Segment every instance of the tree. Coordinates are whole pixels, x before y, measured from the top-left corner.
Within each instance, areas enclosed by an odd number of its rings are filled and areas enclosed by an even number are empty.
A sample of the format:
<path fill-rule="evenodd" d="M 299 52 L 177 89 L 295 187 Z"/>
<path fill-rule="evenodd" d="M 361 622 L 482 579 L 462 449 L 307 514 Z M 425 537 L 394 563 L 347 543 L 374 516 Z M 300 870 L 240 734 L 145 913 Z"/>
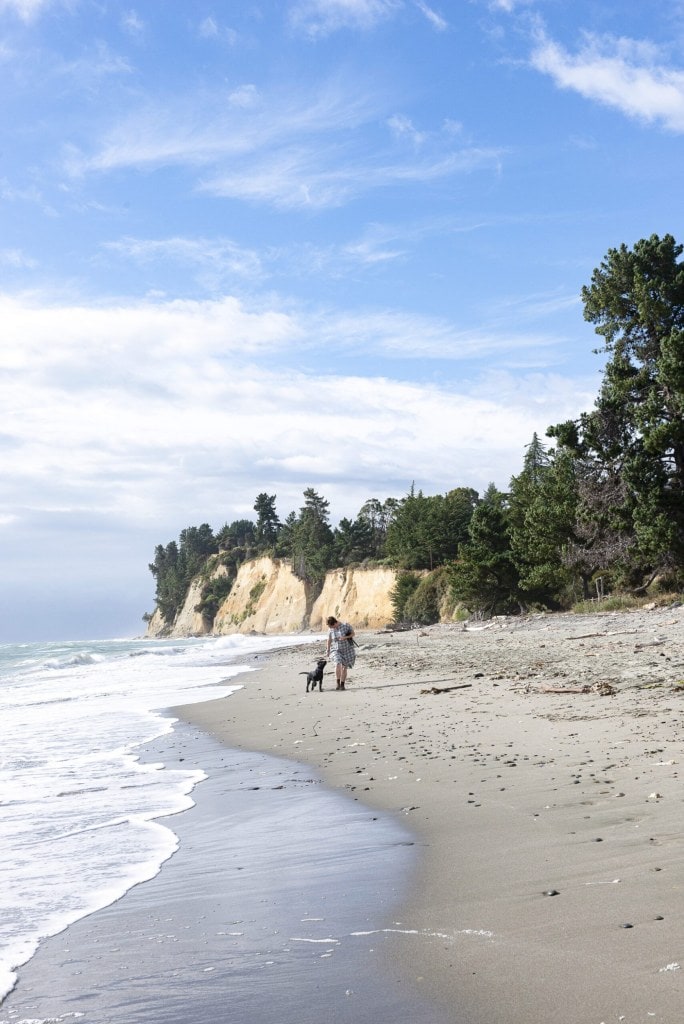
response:
<path fill-rule="evenodd" d="M 396 514 L 401 503 L 396 499 L 389 497 L 383 502 L 376 498 L 370 498 L 364 504 L 358 514 L 357 521 L 366 525 L 370 533 L 370 543 L 371 549 L 367 556 L 381 560 L 385 553 L 385 545 L 388 529 Z"/>
<path fill-rule="evenodd" d="M 684 249 L 671 235 L 653 235 L 629 248 L 610 249 L 582 292 L 585 319 L 594 324 L 608 357 L 600 392 L 593 411 L 584 414 L 576 421 L 551 427 L 548 431 L 585 463 L 585 492 L 581 510 L 586 525 L 596 518 L 605 541 L 614 532 L 612 547 L 616 555 L 616 570 L 623 580 L 635 586 L 644 585 L 660 570 L 681 565 L 684 558 L 684 265 L 680 258 Z M 616 503 L 605 514 L 606 494 Z"/>
<path fill-rule="evenodd" d="M 256 539 L 260 551 L 265 551 L 275 547 L 281 527 L 280 521 L 275 508 L 276 495 L 269 495 L 263 492 L 257 496 L 253 508 L 257 512 Z"/>
<path fill-rule="evenodd" d="M 346 518 L 341 519 L 339 525 L 334 531 L 334 561 L 336 565 L 348 565 L 361 562 L 367 558 L 372 557 L 374 549 L 374 540 L 372 528 L 368 520 L 359 516 L 353 521 Z"/>
<path fill-rule="evenodd" d="M 565 555 L 569 544 L 574 539 L 578 500 L 573 458 L 566 452 L 554 459 L 534 432 L 532 442 L 527 447 L 521 474 L 512 478 L 510 486 L 510 530 L 511 548 L 519 578 L 520 595 L 526 600 L 550 606 L 558 606 L 565 590 L 574 576 Z"/>
<path fill-rule="evenodd" d="M 243 558 L 250 557 L 252 548 L 256 541 L 256 528 L 254 523 L 247 519 L 240 519 L 224 525 L 215 537 L 219 549 L 226 551 L 240 549 L 243 554 Z"/>
<path fill-rule="evenodd" d="M 181 531 L 178 545 L 174 540 L 165 546 L 159 544 L 155 549 L 155 558 L 149 567 L 156 581 L 156 603 L 166 623 L 172 623 L 182 605 L 190 583 L 192 579 L 204 565 L 208 556 L 218 551 L 218 544 L 210 526 L 206 523 L 198 527 L 189 527 Z"/>
<path fill-rule="evenodd" d="M 185 585 L 179 570 L 179 558 L 178 545 L 174 540 L 165 545 L 156 545 L 153 563 L 149 563 L 149 568 L 155 579 L 156 587 L 155 598 L 157 606 L 165 622 L 171 624 L 181 604 L 185 593 Z"/>
<path fill-rule="evenodd" d="M 456 488 L 445 495 L 425 496 L 412 487 L 408 494 L 400 503 L 388 528 L 385 549 L 387 555 L 403 568 L 412 569 L 432 569 L 457 557 L 459 546 L 468 538 L 468 525 L 478 501 L 478 493 L 470 488 Z"/>
<path fill-rule="evenodd" d="M 309 582 L 320 582 L 333 563 L 334 540 L 333 533 L 329 523 L 329 503 L 312 488 L 307 488 L 304 492 L 305 502 L 296 521 L 292 524 L 291 543 L 293 570 L 296 575 Z"/>
<path fill-rule="evenodd" d="M 510 612 L 519 602 L 519 578 L 511 548 L 508 497 L 490 484 L 473 514 L 468 528 L 469 540 L 461 546 L 458 561 L 454 563 L 450 570 L 452 589 L 456 600 L 465 602 L 471 610 L 493 614 L 497 612 Z"/>

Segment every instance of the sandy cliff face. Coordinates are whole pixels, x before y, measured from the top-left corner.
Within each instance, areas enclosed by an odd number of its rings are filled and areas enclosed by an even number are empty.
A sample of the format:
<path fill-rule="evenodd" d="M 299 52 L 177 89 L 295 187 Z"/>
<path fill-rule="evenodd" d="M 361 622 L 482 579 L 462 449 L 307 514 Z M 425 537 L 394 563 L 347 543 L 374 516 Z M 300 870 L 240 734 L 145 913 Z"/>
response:
<path fill-rule="evenodd" d="M 290 563 L 264 557 L 242 564 L 231 592 L 219 608 L 211 632 L 216 635 L 255 632 L 277 634 L 298 632 L 309 628 L 316 632 L 325 630 L 325 619 L 331 614 L 360 628 L 379 628 L 392 621 L 393 613 L 390 596 L 396 577 L 395 571 L 387 568 L 369 569 L 348 568 L 330 571 L 326 576 L 322 591 L 315 601 L 309 588 L 293 574 Z M 165 626 L 157 611 L 149 622 L 147 636 L 187 636 L 207 634 L 207 624 L 194 609 L 200 599 L 202 582 L 198 577 L 191 586 L 183 606 L 172 629 Z"/>
<path fill-rule="evenodd" d="M 262 633 L 287 633 L 300 631 L 308 626 L 307 596 L 304 584 L 294 575 L 288 562 L 262 557 L 241 565 L 231 592 L 220 607 L 214 621 L 213 632 L 219 635 L 256 631 Z"/>
<path fill-rule="evenodd" d="M 390 595 L 396 580 L 396 571 L 386 568 L 367 569 L 347 568 L 331 571 L 326 576 L 322 592 L 315 602 L 310 614 L 309 627 L 315 631 L 324 630 L 326 617 L 333 615 L 342 621 L 348 621 L 357 628 L 380 628 L 393 621 L 394 615 Z"/>
<path fill-rule="evenodd" d="M 192 582 L 188 590 L 183 606 L 179 612 L 172 627 L 165 623 L 158 609 L 154 613 L 148 625 L 146 636 L 151 637 L 162 637 L 166 636 L 183 637 L 206 635 L 211 632 L 210 625 L 204 617 L 194 610 L 201 600 L 203 587 L 207 581 L 207 577 L 198 576 Z M 225 566 L 218 565 L 210 574 L 208 578 L 213 579 L 226 574 Z"/>

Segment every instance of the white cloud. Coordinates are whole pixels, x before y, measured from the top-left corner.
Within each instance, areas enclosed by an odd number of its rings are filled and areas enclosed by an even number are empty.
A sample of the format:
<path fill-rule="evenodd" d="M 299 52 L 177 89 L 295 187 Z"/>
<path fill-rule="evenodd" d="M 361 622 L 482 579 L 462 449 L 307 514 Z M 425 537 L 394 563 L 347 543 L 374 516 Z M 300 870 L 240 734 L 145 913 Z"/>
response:
<path fill-rule="evenodd" d="M 145 24 L 138 14 L 135 10 L 130 10 L 123 13 L 121 17 L 121 23 L 122 27 L 127 33 L 133 37 L 138 37 L 144 34 L 145 30 Z"/>
<path fill-rule="evenodd" d="M 9 11 L 15 13 L 23 20 L 28 22 L 34 19 L 45 9 L 52 5 L 53 0 L 0 0 L 0 14 L 4 11 Z"/>
<path fill-rule="evenodd" d="M 370 494 L 400 496 L 415 477 L 429 494 L 463 483 L 483 489 L 492 478 L 503 486 L 520 463 L 524 445 L 551 422 L 577 415 L 590 401 L 574 382 L 539 371 L 525 383 L 500 370 L 495 389 L 459 377 L 457 382 L 425 383 L 361 376 L 363 361 L 371 350 L 391 350 L 400 355 L 462 359 L 487 353 L 504 366 L 503 356 L 520 345 L 520 338 L 469 336 L 444 323 L 389 314 L 363 316 L 286 314 L 275 309 L 249 310 L 236 300 L 100 306 L 51 306 L 5 297 L 0 303 L 5 342 L 0 354 L 0 399 L 3 409 L 3 516 L 18 515 L 20 507 L 73 509 L 119 516 L 129 522 L 169 518 L 169 506 L 179 520 L 232 518 L 230 509 L 266 488 L 293 509 L 305 486 L 321 486 L 339 515 L 354 514 Z M 307 349 L 315 353 L 314 371 L 297 368 L 295 355 Z M 346 438 L 333 465 L 329 460 L 325 439 Z"/>
<path fill-rule="evenodd" d="M 5 249 L 0 251 L 0 266 L 4 266 L 13 269 L 35 269 L 38 265 L 36 260 L 28 256 L 18 249 Z"/>
<path fill-rule="evenodd" d="M 576 54 L 571 54 L 559 44 L 540 33 L 537 44 L 531 56 L 531 63 L 537 70 L 550 76 L 559 87 L 572 90 L 587 98 L 618 110 L 627 116 L 648 123 L 656 123 L 673 132 L 680 133 L 684 131 L 684 71 L 670 67 L 659 61 L 658 51 L 651 43 L 610 36 L 588 35 L 582 48 Z"/>
<path fill-rule="evenodd" d="M 198 30 L 200 36 L 204 38 L 213 38 L 218 36 L 218 25 L 216 21 L 213 17 L 207 16 L 200 24 Z"/>
<path fill-rule="evenodd" d="M 393 16 L 403 5 L 400 0 L 298 0 L 291 8 L 289 17 L 292 27 L 312 38 L 323 37 L 341 29 L 353 29 L 370 30 L 382 21 Z"/>
<path fill-rule="evenodd" d="M 252 84 L 244 84 L 230 93 L 228 100 L 231 106 L 237 107 L 245 109 L 254 107 L 259 102 L 259 94 L 257 88 Z"/>
<path fill-rule="evenodd" d="M 409 139 L 417 148 L 426 140 L 426 135 L 415 128 L 410 118 L 403 115 L 395 115 L 388 120 L 388 125 L 396 138 L 405 139 Z"/>
<path fill-rule="evenodd" d="M 433 27 L 439 31 L 445 31 L 448 27 L 448 23 L 443 17 L 421 0 L 415 0 L 416 6 L 432 25 Z"/>

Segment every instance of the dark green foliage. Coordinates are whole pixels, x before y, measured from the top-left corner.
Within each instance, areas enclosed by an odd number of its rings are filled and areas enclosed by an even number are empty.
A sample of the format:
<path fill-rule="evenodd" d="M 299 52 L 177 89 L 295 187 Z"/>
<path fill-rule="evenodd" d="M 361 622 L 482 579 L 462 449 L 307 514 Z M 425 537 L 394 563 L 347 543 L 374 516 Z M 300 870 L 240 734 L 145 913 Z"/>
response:
<path fill-rule="evenodd" d="M 368 499 L 362 507 L 355 522 L 366 528 L 369 545 L 368 553 L 363 557 L 375 559 L 382 559 L 385 554 L 385 545 L 388 530 L 400 506 L 399 500 L 388 496 L 383 503 L 376 498 Z"/>
<path fill-rule="evenodd" d="M 420 575 L 410 572 L 400 572 L 397 576 L 395 584 L 390 596 L 395 616 L 395 622 L 400 623 L 408 621 L 405 612 L 406 605 L 410 598 L 416 590 L 420 582 Z"/>
<path fill-rule="evenodd" d="M 202 589 L 200 601 L 195 608 L 196 612 L 201 613 L 208 623 L 212 623 L 221 605 L 230 592 L 235 580 L 235 573 L 227 573 L 213 577 Z"/>
<path fill-rule="evenodd" d="M 290 539 L 293 570 L 298 577 L 308 582 L 321 583 L 327 570 L 332 567 L 334 560 L 334 537 L 329 522 L 329 502 L 323 498 L 312 488 L 307 488 L 304 492 L 305 501 L 296 520 L 288 525 L 291 531 Z"/>
<path fill-rule="evenodd" d="M 341 519 L 339 525 L 334 531 L 334 563 L 339 566 L 359 563 L 368 558 L 373 557 L 374 547 L 374 540 L 372 528 L 368 521 L 359 517 L 353 521 L 346 518 Z"/>
<path fill-rule="evenodd" d="M 450 575 L 448 569 L 444 566 L 418 579 L 418 585 L 409 595 L 404 605 L 403 614 L 403 620 L 421 625 L 429 625 L 439 622 L 442 609 L 448 598 L 450 587 Z"/>
<path fill-rule="evenodd" d="M 216 541 L 219 550 L 229 551 L 234 548 L 239 548 L 255 553 L 257 542 L 257 531 L 255 525 L 251 520 L 241 519 L 228 524 L 226 523 L 216 535 Z"/>
<path fill-rule="evenodd" d="M 431 569 L 456 557 L 461 543 L 468 538 L 468 524 L 479 499 L 476 491 L 469 488 L 457 488 L 444 495 L 426 497 L 412 487 L 409 493 L 399 504 L 388 527 L 385 548 L 386 555 L 398 566 L 409 569 Z"/>
<path fill-rule="evenodd" d="M 645 586 L 654 575 L 682 564 L 684 557 L 684 265 L 680 259 L 683 249 L 670 235 L 638 241 L 631 251 L 625 245 L 610 250 L 582 294 L 585 317 L 603 338 L 608 359 L 602 384 L 593 412 L 582 414 L 578 421 L 550 428 L 548 433 L 577 458 L 580 501 L 578 517 L 583 526 L 585 546 L 594 552 L 593 563 L 612 568 L 615 579 L 636 589 Z"/>
<path fill-rule="evenodd" d="M 574 459 L 565 453 L 554 459 L 546 450 L 535 433 L 526 453 L 522 472 L 511 480 L 509 499 L 509 526 L 511 549 L 518 575 L 519 597 L 522 601 L 550 607 L 558 607 L 573 581 L 573 573 L 566 557 L 569 547 L 576 539 L 575 527 L 578 501 Z"/>
<path fill-rule="evenodd" d="M 472 612 L 487 614 L 507 613 L 520 608 L 519 576 L 511 547 L 509 507 L 507 497 L 491 483 L 473 514 L 469 526 L 469 540 L 461 545 L 458 561 L 453 564 L 450 571 L 452 588 L 455 599 L 464 602 Z"/>
<path fill-rule="evenodd" d="M 172 541 L 165 547 L 159 544 L 155 550 L 155 560 L 149 567 L 156 580 L 156 602 L 165 622 L 171 624 L 182 605 L 190 583 L 204 565 L 209 555 L 218 552 L 218 546 L 208 523 L 198 527 L 189 527 L 181 532 L 178 545 Z"/>
<path fill-rule="evenodd" d="M 281 524 L 275 509 L 276 495 L 269 495 L 263 492 L 257 496 L 253 508 L 257 512 L 256 535 L 256 540 L 260 553 L 275 548 L 281 528 Z"/>

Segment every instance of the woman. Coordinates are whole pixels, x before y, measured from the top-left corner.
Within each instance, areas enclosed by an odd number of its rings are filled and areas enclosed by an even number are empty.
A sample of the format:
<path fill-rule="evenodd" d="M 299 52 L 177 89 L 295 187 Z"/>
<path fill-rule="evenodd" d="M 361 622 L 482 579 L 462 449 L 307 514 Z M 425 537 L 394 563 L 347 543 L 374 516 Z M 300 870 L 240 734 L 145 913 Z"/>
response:
<path fill-rule="evenodd" d="M 348 669 L 354 666 L 356 655 L 356 646 L 353 639 L 354 635 L 353 627 L 347 623 L 339 622 L 335 617 L 329 616 L 326 621 L 329 628 L 326 653 L 326 657 L 336 665 L 336 689 L 345 689 L 347 674 Z"/>

